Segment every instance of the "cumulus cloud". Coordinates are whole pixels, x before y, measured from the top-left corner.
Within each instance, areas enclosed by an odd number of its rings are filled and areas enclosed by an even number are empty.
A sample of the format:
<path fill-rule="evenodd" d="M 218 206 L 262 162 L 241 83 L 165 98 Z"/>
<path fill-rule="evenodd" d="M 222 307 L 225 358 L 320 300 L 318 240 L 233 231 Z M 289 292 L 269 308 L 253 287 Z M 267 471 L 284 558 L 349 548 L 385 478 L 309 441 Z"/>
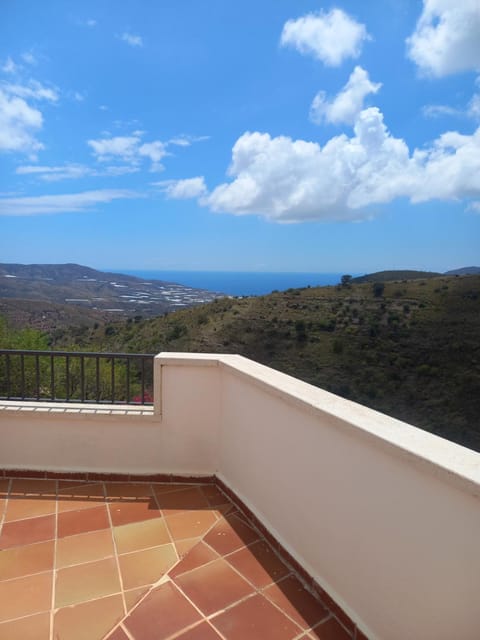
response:
<path fill-rule="evenodd" d="M 96 139 L 88 140 L 87 144 L 91 147 L 96 158 L 101 162 L 108 162 L 114 160 L 119 160 L 134 165 L 140 164 L 142 158 L 148 158 L 151 162 L 150 171 L 158 171 L 164 169 L 160 161 L 168 154 L 165 143 L 161 141 L 142 142 L 143 131 L 135 131 L 129 136 L 116 136 L 108 138 Z"/>
<path fill-rule="evenodd" d="M 160 186 L 164 191 L 167 197 L 171 199 L 188 199 L 201 197 L 207 193 L 204 177 L 202 176 L 192 178 L 177 180 L 169 180 L 153 183 L 156 186 Z"/>
<path fill-rule="evenodd" d="M 96 205 L 109 203 L 117 199 L 121 199 L 137 197 L 136 193 L 126 190 L 114 190 L 102 189 L 70 194 L 45 195 L 30 197 L 0 198 L 0 215 L 11 216 L 27 216 L 45 214 L 57 214 L 75 212 L 80 212 L 89 210 Z"/>
<path fill-rule="evenodd" d="M 21 56 L 22 60 L 27 64 L 31 65 L 35 65 L 37 64 L 37 60 L 35 56 L 30 52 L 24 52 Z"/>
<path fill-rule="evenodd" d="M 37 109 L 29 105 L 24 99 L 8 93 L 0 87 L 0 151 L 19 152 L 27 154 L 31 157 L 35 157 L 36 152 L 42 149 L 43 145 L 36 139 L 35 133 L 42 128 L 43 120 L 42 113 Z"/>
<path fill-rule="evenodd" d="M 143 40 L 141 36 L 133 34 L 128 32 L 123 32 L 119 37 L 120 39 L 128 44 L 133 47 L 143 47 Z"/>
<path fill-rule="evenodd" d="M 405 197 L 415 202 L 437 199 L 472 199 L 480 197 L 480 127 L 472 136 L 463 136 L 454 132 L 443 134 L 429 149 L 409 151 L 407 144 L 389 133 L 378 108 L 373 107 L 361 111 L 356 121 L 352 138 L 343 134 L 332 138 L 322 147 L 317 143 L 280 136 L 272 138 L 268 133 L 247 132 L 238 139 L 233 148 L 229 174 L 232 180 L 218 186 L 200 201 L 215 211 L 239 215 L 258 214 L 276 222 L 298 222 L 310 220 L 358 220 L 370 217 L 370 207 Z"/>
<path fill-rule="evenodd" d="M 342 89 L 332 100 L 328 100 L 324 91 L 320 91 L 315 97 L 312 103 L 310 111 L 310 117 L 313 122 L 320 124 L 324 121 L 335 124 L 345 123 L 348 124 L 353 124 L 356 118 L 362 109 L 365 97 L 370 94 L 378 92 L 381 87 L 381 83 L 374 83 L 370 81 L 368 73 L 361 66 L 356 66 L 345 86 Z"/>
<path fill-rule="evenodd" d="M 415 31 L 407 40 L 407 49 L 408 55 L 423 72 L 438 77 L 454 73 L 471 70 L 480 70 L 480 4 L 478 0 L 424 0 L 422 13 L 417 23 Z"/>
<path fill-rule="evenodd" d="M 317 13 L 310 13 L 295 20 L 291 19 L 285 23 L 281 36 L 281 45 L 286 46 L 291 46 L 298 50 L 301 54 L 310 55 L 321 61 L 327 66 L 339 66 L 346 58 L 357 58 L 360 54 L 363 42 L 369 38 L 365 25 L 361 24 L 340 9 L 333 9 L 328 12 L 321 11 Z"/>

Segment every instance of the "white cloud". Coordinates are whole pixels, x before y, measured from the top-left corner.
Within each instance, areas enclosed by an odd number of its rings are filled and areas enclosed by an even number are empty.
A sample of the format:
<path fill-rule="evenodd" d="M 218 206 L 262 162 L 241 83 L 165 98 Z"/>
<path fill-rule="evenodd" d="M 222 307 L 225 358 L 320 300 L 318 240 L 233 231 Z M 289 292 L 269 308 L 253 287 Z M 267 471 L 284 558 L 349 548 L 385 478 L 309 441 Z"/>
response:
<path fill-rule="evenodd" d="M 97 25 L 97 21 L 94 19 L 88 19 L 85 24 L 89 27 L 95 27 Z"/>
<path fill-rule="evenodd" d="M 140 137 L 131 135 L 133 136 L 118 136 L 110 138 L 106 138 L 95 140 L 88 140 L 87 144 L 92 148 L 94 154 L 99 161 L 108 161 L 114 158 L 120 158 L 124 161 L 137 162 L 138 149 L 140 142 Z"/>
<path fill-rule="evenodd" d="M 285 23 L 281 36 L 281 45 L 286 46 L 291 46 L 298 50 L 301 54 L 313 56 L 328 66 L 339 66 L 346 58 L 357 58 L 360 54 L 363 42 L 369 38 L 365 25 L 358 22 L 340 9 L 332 9 L 327 13 L 323 11 L 316 13 L 310 13 L 295 20 L 291 19 Z"/>
<path fill-rule="evenodd" d="M 90 209 L 96 205 L 109 203 L 114 200 L 119 199 L 138 197 L 136 193 L 126 190 L 113 190 L 103 189 L 70 194 L 45 195 L 30 197 L 0 198 L 0 215 L 15 216 L 25 216 L 45 214 L 57 214 L 75 212 L 81 212 Z"/>
<path fill-rule="evenodd" d="M 35 65 L 37 64 L 37 60 L 35 56 L 30 52 L 26 52 L 22 54 L 21 53 L 21 57 L 24 62 L 30 65 Z"/>
<path fill-rule="evenodd" d="M 427 149 L 410 151 L 402 139 L 394 138 L 388 131 L 378 108 L 372 107 L 361 112 L 356 121 L 352 138 L 343 134 L 332 138 L 322 148 L 318 143 L 292 139 L 282 136 L 274 138 L 267 134 L 256 132 L 243 134 L 234 145 L 229 173 L 233 180 L 218 186 L 199 201 L 214 210 L 238 215 L 259 214 L 276 222 L 298 222 L 310 220 L 358 220 L 370 217 L 369 208 L 404 196 L 414 202 L 431 200 L 474 199 L 480 197 L 480 127 L 472 136 L 463 136 L 454 132 L 444 134 Z"/>
<path fill-rule="evenodd" d="M 415 31 L 407 40 L 407 49 L 408 55 L 419 67 L 425 73 L 439 77 L 454 73 L 471 70 L 480 70 L 480 0 L 424 0 L 422 13 L 417 23 Z"/>
<path fill-rule="evenodd" d="M 468 210 L 475 212 L 480 214 L 480 201 L 474 201 L 468 206 Z"/>
<path fill-rule="evenodd" d="M 170 180 L 162 181 L 152 184 L 162 187 L 168 198 L 173 199 L 184 199 L 197 198 L 203 196 L 207 193 L 207 190 L 203 176 L 178 180 Z"/>
<path fill-rule="evenodd" d="M 152 163 L 151 166 L 151 171 L 161 171 L 164 167 L 160 164 L 161 159 L 167 155 L 166 146 L 163 142 L 159 141 L 154 141 L 154 142 L 142 144 L 138 149 L 139 155 L 150 159 Z"/>
<path fill-rule="evenodd" d="M 187 147 L 194 143 L 209 140 L 211 136 L 196 136 L 185 134 L 176 137 L 169 140 L 167 144 L 171 144 L 183 147 Z"/>
<path fill-rule="evenodd" d="M 128 166 L 108 166 L 101 170 L 96 169 L 80 164 L 69 163 L 59 166 L 27 165 L 17 167 L 16 174 L 21 175 L 33 175 L 46 182 L 54 182 L 69 179 L 79 179 L 88 176 L 109 176 L 114 177 L 136 172 L 140 169 L 136 167 Z"/>
<path fill-rule="evenodd" d="M 324 121 L 335 124 L 345 123 L 352 124 L 362 109 L 365 97 L 369 94 L 378 92 L 381 87 L 381 83 L 374 83 L 370 81 L 368 73 L 361 66 L 356 66 L 349 78 L 346 84 L 333 100 L 327 100 L 325 92 L 321 91 L 315 97 L 312 103 L 310 111 L 310 118 L 319 125 Z"/>
<path fill-rule="evenodd" d="M 162 141 L 142 142 L 143 131 L 135 131 L 129 136 L 117 136 L 93 140 L 88 140 L 87 144 L 91 147 L 96 158 L 101 162 L 106 162 L 119 159 L 134 166 L 139 165 L 142 158 L 148 158 L 151 162 L 150 171 L 159 171 L 163 169 L 161 162 L 162 158 L 168 155 L 166 148 L 166 144 Z"/>
<path fill-rule="evenodd" d="M 429 117 L 434 118 L 444 116 L 461 116 L 465 114 L 461 109 L 449 106 L 450 105 L 426 105 L 422 108 L 422 112 L 425 117 Z"/>
<path fill-rule="evenodd" d="M 34 174 L 44 181 L 51 182 L 67 179 L 76 179 L 81 178 L 89 174 L 90 172 L 89 168 L 83 165 L 75 164 L 67 164 L 62 166 L 52 166 L 30 165 L 17 167 L 16 174 L 25 175 Z"/>
<path fill-rule="evenodd" d="M 46 100 L 50 102 L 57 102 L 59 98 L 58 89 L 46 87 L 39 82 L 31 79 L 26 85 L 16 84 L 4 84 L 3 89 L 8 93 L 23 98 L 30 98 L 34 100 Z"/>
<path fill-rule="evenodd" d="M 19 67 L 13 60 L 9 55 L 4 65 L 2 67 L 2 71 L 6 73 L 15 73 L 18 71 Z"/>
<path fill-rule="evenodd" d="M 470 117 L 474 119 L 480 120 L 480 93 L 475 93 L 471 99 L 468 105 L 467 112 Z"/>
<path fill-rule="evenodd" d="M 143 47 L 143 40 L 141 36 L 126 32 L 123 32 L 119 37 L 121 40 L 134 47 Z"/>
<path fill-rule="evenodd" d="M 36 139 L 34 133 L 42 128 L 43 120 L 42 114 L 39 110 L 32 107 L 22 98 L 12 95 L 10 95 L 0 88 L 0 151 L 14 151 L 28 154 L 33 158 L 36 152 L 42 149 L 43 145 Z"/>

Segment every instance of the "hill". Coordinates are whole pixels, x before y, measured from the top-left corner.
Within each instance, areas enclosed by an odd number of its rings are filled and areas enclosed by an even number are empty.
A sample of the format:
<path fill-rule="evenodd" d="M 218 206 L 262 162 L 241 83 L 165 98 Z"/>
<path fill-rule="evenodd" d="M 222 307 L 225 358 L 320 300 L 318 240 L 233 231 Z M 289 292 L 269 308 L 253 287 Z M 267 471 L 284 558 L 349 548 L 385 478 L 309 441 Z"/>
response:
<path fill-rule="evenodd" d="M 436 272 L 432 272 L 409 270 L 389 270 L 387 271 L 376 272 L 352 278 L 351 282 L 355 283 L 374 282 L 382 282 L 410 280 L 438 277 L 443 274 Z"/>
<path fill-rule="evenodd" d="M 0 264 L 0 299 L 11 299 L 65 305 L 75 308 L 83 321 L 90 316 L 78 308 L 99 311 L 104 315 L 133 317 L 137 315 L 152 317 L 183 307 L 187 307 L 213 300 L 217 295 L 212 292 L 192 288 L 183 285 L 156 280 L 147 282 L 137 277 L 121 274 L 98 271 L 81 265 L 71 264 Z M 37 305 L 31 304 L 30 313 L 32 318 Z"/>
<path fill-rule="evenodd" d="M 209 304 L 151 320 L 111 324 L 91 332 L 88 341 L 105 349 L 152 352 L 167 351 L 187 351 L 239 353 L 338 394 L 480 451 L 480 276 L 451 277 L 441 276 L 400 282 L 385 282 L 380 294 L 372 283 L 353 284 L 348 286 L 296 289 L 254 298 L 216 300 Z"/>
<path fill-rule="evenodd" d="M 458 269 L 445 272 L 445 275 L 476 275 L 480 274 L 480 267 L 471 266 L 469 267 L 460 268 Z"/>

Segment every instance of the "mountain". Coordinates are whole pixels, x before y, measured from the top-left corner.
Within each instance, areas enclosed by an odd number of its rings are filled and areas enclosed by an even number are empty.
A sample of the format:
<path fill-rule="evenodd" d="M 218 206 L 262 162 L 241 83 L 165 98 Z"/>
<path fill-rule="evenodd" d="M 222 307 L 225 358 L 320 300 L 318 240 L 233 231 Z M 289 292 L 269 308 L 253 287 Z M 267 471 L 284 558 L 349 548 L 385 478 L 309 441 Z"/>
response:
<path fill-rule="evenodd" d="M 134 276 L 98 271 L 85 266 L 73 264 L 0 264 L 0 299 L 12 299 L 35 302 L 30 310 L 33 314 L 39 302 L 72 307 L 77 310 L 80 316 L 85 314 L 77 308 L 80 307 L 112 316 L 133 317 L 138 315 L 152 317 L 180 308 L 212 301 L 216 297 L 215 293 L 178 284 L 156 280 L 146 281 Z"/>
<path fill-rule="evenodd" d="M 445 275 L 473 275 L 480 274 L 480 267 L 471 266 L 445 272 Z"/>
<path fill-rule="evenodd" d="M 441 276 L 443 274 L 436 272 L 432 272 L 409 270 L 390 270 L 377 272 L 353 278 L 352 278 L 351 282 L 357 283 L 374 282 L 385 282 L 399 280 L 399 281 L 429 278 Z"/>

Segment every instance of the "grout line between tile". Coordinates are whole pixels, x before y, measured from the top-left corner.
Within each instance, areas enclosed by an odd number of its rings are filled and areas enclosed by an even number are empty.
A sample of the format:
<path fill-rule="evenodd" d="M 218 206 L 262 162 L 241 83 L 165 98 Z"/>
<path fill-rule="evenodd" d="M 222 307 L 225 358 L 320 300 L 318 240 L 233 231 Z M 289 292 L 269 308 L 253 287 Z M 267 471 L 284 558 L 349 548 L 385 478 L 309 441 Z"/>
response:
<path fill-rule="evenodd" d="M 105 483 L 101 483 L 103 484 L 104 502 L 110 527 L 110 534 L 111 534 L 114 551 L 114 555 L 121 589 L 122 600 L 124 612 L 124 617 L 128 614 L 125 595 L 124 590 L 123 580 L 120 568 L 119 555 L 115 538 L 113 524 L 109 507 L 107 500 L 107 496 L 106 487 Z"/>

